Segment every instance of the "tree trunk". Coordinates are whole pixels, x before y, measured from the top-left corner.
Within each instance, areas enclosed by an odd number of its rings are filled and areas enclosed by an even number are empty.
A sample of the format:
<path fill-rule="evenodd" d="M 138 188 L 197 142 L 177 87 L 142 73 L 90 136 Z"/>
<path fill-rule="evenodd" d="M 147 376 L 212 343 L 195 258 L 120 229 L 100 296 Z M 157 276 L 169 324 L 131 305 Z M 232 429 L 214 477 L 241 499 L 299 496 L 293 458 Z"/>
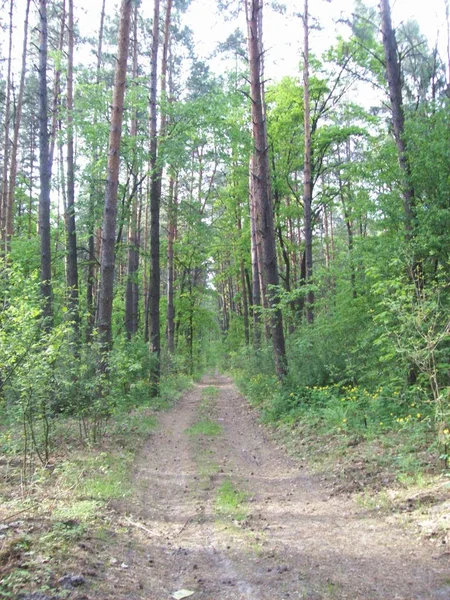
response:
<path fill-rule="evenodd" d="M 152 375 L 153 384 L 157 384 L 160 378 L 160 353 L 161 349 L 160 332 L 160 215 L 161 187 L 161 171 L 157 164 L 157 150 L 158 146 L 157 133 L 157 75 L 159 40 L 160 0 L 154 0 L 154 5 L 151 64 L 150 113 L 150 174 L 151 178 L 150 193 L 150 235 L 151 265 L 149 291 L 150 337 L 150 347 L 156 359 Z"/>
<path fill-rule="evenodd" d="M 8 172 L 9 156 L 10 136 L 11 104 L 11 76 L 12 54 L 13 20 L 13 13 L 14 1 L 10 0 L 9 17 L 9 34 L 7 72 L 6 91 L 4 121 L 4 138 L 3 157 L 2 180 L 2 189 L 0 210 L 1 236 L 2 243 L 6 242 L 7 235 L 6 230 L 8 195 Z"/>
<path fill-rule="evenodd" d="M 177 227 L 177 194 L 178 182 L 171 176 L 169 184 L 168 230 L 168 272 L 167 295 L 167 341 L 169 354 L 173 354 L 175 350 L 175 317 L 174 294 L 175 277 L 174 258 L 174 243 L 176 239 Z"/>
<path fill-rule="evenodd" d="M 253 168 L 253 158 L 251 158 L 250 163 L 249 199 L 250 209 L 251 246 L 252 285 L 252 301 L 253 333 L 253 345 L 255 350 L 259 348 L 261 343 L 261 332 L 260 325 L 261 317 L 260 313 L 261 303 L 261 292 L 259 266 L 256 237 L 256 219 L 252 176 Z"/>
<path fill-rule="evenodd" d="M 287 374 L 287 366 L 284 335 L 281 310 L 278 306 L 275 288 L 278 284 L 278 273 L 272 203 L 269 191 L 269 167 L 267 137 L 261 71 L 262 39 L 261 22 L 262 0 L 246 0 L 246 13 L 248 29 L 248 48 L 250 68 L 250 74 L 252 109 L 252 132 L 254 147 L 252 178 L 256 219 L 256 231 L 257 245 L 261 250 L 262 275 L 263 287 L 271 313 L 271 329 L 276 375 L 281 379 Z"/>
<path fill-rule="evenodd" d="M 73 0 L 68 0 L 68 61 L 67 84 L 67 212 L 66 216 L 67 238 L 67 267 L 68 307 L 75 326 L 76 333 L 78 333 L 79 327 L 79 295 L 77 253 L 77 245 L 75 212 L 74 141 L 73 106 L 73 76 L 74 32 L 73 5 Z"/>
<path fill-rule="evenodd" d="M 304 0 L 304 13 L 303 17 L 304 31 L 304 54 L 303 75 L 304 97 L 304 193 L 303 197 L 304 203 L 305 254 L 306 268 L 306 284 L 312 285 L 313 269 L 312 240 L 312 195 L 313 191 L 312 170 L 312 147 L 311 126 L 310 103 L 309 76 L 309 29 L 308 0 Z M 314 292 L 309 290 L 306 297 L 306 310 L 307 322 L 311 324 L 314 320 L 314 314 L 313 310 L 314 300 Z"/>
<path fill-rule="evenodd" d="M 14 205 L 17 169 L 17 156 L 22 112 L 24 91 L 25 86 L 26 66 L 28 39 L 28 29 L 29 15 L 31 0 L 27 0 L 25 16 L 23 39 L 22 59 L 21 74 L 16 108 L 11 158 L 10 175 L 8 190 L 8 200 L 6 210 L 6 250 L 9 251 L 9 246 L 13 233 L 13 227 Z"/>
<path fill-rule="evenodd" d="M 56 142 L 58 123 L 58 117 L 60 100 L 61 84 L 61 64 L 59 61 L 55 69 L 53 89 L 52 110 L 52 120 L 50 130 L 49 153 L 50 170 L 52 169 L 55 146 Z M 64 39 L 66 28 L 66 5 L 65 0 L 63 0 L 59 35 L 58 50 L 61 55 L 63 54 Z"/>
<path fill-rule="evenodd" d="M 415 215 L 415 191 L 411 181 L 411 172 L 404 133 L 405 124 L 402 95 L 402 80 L 395 33 L 392 26 L 391 15 L 389 0 L 380 0 L 381 25 L 385 58 L 386 73 L 389 90 L 390 103 L 392 112 L 394 138 L 396 143 L 399 163 L 403 176 L 403 202 L 405 221 L 405 231 L 407 239 L 412 239 Z"/>
<path fill-rule="evenodd" d="M 89 342 L 92 337 L 92 333 L 95 322 L 95 309 L 96 301 L 95 301 L 97 261 L 96 242 L 96 235 L 95 202 L 97 186 L 92 180 L 91 182 L 89 204 L 89 216 L 88 257 L 88 270 L 87 275 L 86 298 L 88 315 L 87 320 L 86 337 Z M 104 30 L 105 6 L 106 0 L 103 0 L 102 4 L 97 51 L 96 85 L 100 85 L 100 77 L 102 61 L 103 34 Z M 93 158 L 94 163 L 98 161 L 97 151 L 95 148 Z M 97 121 L 97 117 L 95 113 L 94 118 L 94 126 Z"/>
<path fill-rule="evenodd" d="M 102 234 L 102 241 L 100 267 L 101 279 L 99 297 L 98 324 L 99 335 L 103 350 L 100 366 L 100 370 L 104 372 L 107 366 L 106 353 L 110 348 L 112 339 L 112 311 L 114 280 L 117 201 L 119 174 L 119 165 L 126 77 L 129 40 L 131 8 L 133 4 L 133 0 L 122 0 L 118 44 L 118 55 L 116 67 L 109 141 L 108 166 Z"/>
<path fill-rule="evenodd" d="M 138 187 L 137 158 L 137 137 L 138 123 L 137 111 L 135 111 L 132 120 L 130 130 L 130 135 L 133 140 L 134 147 L 133 176 L 133 186 L 134 192 L 132 200 L 132 204 L 128 236 L 128 257 L 127 280 L 125 311 L 125 323 L 128 339 L 131 340 L 132 336 L 137 333 L 138 327 L 138 312 L 139 290 L 137 277 L 139 264 L 139 240 L 138 217 L 138 209 L 139 197 L 137 187 Z M 133 41 L 133 62 L 132 77 L 134 82 L 138 74 L 138 67 L 137 58 L 138 54 L 137 43 L 137 3 L 134 8 Z"/>
<path fill-rule="evenodd" d="M 39 74 L 39 140 L 40 174 L 39 220 L 40 238 L 41 266 L 41 292 L 43 299 L 43 313 L 45 329 L 50 330 L 52 323 L 52 314 L 51 255 L 50 210 L 50 193 L 51 167 L 49 159 L 48 105 L 47 86 L 47 0 L 40 0 L 39 4 L 40 20 Z"/>

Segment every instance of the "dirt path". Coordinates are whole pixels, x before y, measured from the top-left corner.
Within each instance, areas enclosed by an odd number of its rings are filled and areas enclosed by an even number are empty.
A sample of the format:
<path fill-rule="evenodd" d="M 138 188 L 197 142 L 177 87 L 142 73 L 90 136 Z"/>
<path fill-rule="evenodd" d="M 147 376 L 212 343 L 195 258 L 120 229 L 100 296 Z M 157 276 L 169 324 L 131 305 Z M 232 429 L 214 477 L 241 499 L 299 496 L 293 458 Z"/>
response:
<path fill-rule="evenodd" d="M 108 562 L 105 579 L 97 583 L 94 598 L 162 600 L 170 598 L 172 593 L 183 588 L 194 591 L 193 600 L 289 600 L 293 599 L 316 600 L 340 599 L 363 600 L 417 600 L 450 599 L 450 571 L 430 548 L 421 547 L 401 529 L 396 529 L 383 517 L 373 515 L 347 498 L 332 497 L 319 482 L 277 448 L 230 380 L 223 377 L 209 377 L 184 396 L 172 411 L 162 416 L 160 426 L 140 455 L 136 469 L 136 494 L 115 510 L 123 531 L 110 546 L 116 553 Z"/>

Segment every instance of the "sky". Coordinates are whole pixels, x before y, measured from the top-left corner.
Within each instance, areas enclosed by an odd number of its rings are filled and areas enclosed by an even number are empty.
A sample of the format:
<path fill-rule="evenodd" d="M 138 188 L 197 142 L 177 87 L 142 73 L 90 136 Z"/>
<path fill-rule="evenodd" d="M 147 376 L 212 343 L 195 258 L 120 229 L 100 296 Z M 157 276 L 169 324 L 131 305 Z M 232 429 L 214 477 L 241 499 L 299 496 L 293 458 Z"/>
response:
<path fill-rule="evenodd" d="M 269 78 L 278 79 L 285 75 L 295 74 L 301 57 L 302 31 L 302 23 L 299 18 L 289 17 L 274 13 L 267 8 L 263 26 L 264 43 L 266 50 L 266 73 Z M 447 50 L 447 30 L 445 16 L 445 0 L 391 0 L 392 15 L 394 27 L 411 18 L 417 20 L 423 33 L 428 37 L 433 45 L 438 37 L 441 56 L 445 60 Z M 236 22 L 224 24 L 224 19 L 211 7 L 215 4 L 214 0 L 193 0 L 186 19 L 193 30 L 197 51 L 207 57 L 217 42 L 224 39 L 236 26 Z M 345 31 L 344 27 L 336 24 L 340 17 L 350 17 L 354 7 L 354 0 L 310 0 L 309 5 L 311 21 L 318 20 L 323 30 L 312 32 L 310 42 L 312 51 L 319 55 L 334 42 L 338 30 Z M 302 11 L 303 0 L 279 0 L 287 5 L 289 14 Z M 367 5 L 377 6 L 376 0 L 365 0 Z M 244 17 L 241 13 L 240 21 L 244 23 Z M 271 0 L 266 0 L 264 4 L 269 5 Z"/>
<path fill-rule="evenodd" d="M 301 55 L 302 33 L 302 21 L 291 14 L 301 12 L 304 0 L 278 0 L 287 6 L 289 16 L 277 14 L 269 9 L 270 0 L 265 0 L 264 43 L 266 50 L 265 68 L 267 77 L 272 80 L 279 79 L 285 75 L 293 75 L 297 74 Z M 207 59 L 213 51 L 217 43 L 226 39 L 240 24 L 243 29 L 245 25 L 243 13 L 237 20 L 226 20 L 223 15 L 219 15 L 216 8 L 216 0 L 192 0 L 190 8 L 184 18 L 184 23 L 192 28 L 197 52 L 199 56 Z M 442 59 L 447 62 L 447 42 L 448 36 L 445 15 L 445 0 L 391 0 L 394 26 L 409 18 L 417 19 L 421 29 L 433 46 L 437 39 Z M 311 50 L 319 55 L 334 42 L 339 26 L 335 24 L 341 16 L 348 17 L 352 12 L 355 0 L 309 0 L 311 20 L 317 20 L 321 26 L 321 31 L 313 31 L 311 35 Z M 74 0 L 75 14 L 82 35 L 97 36 L 100 17 L 101 0 Z M 23 19 L 26 0 L 16 0 L 17 12 L 14 19 L 16 26 L 14 37 L 15 59 L 17 71 L 20 63 L 22 39 Z M 147 16 L 151 16 L 153 9 L 153 0 L 142 0 L 141 9 Z M 118 9 L 119 0 L 106 0 L 106 9 L 108 14 L 115 13 Z M 3 38 L 0 44 L 3 56 L 6 50 L 7 31 L 1 34 Z M 368 5 L 376 5 L 378 0 L 365 0 Z M 86 58 L 76 55 L 76 60 L 84 62 Z M 6 11 L 2 16 L 5 22 L 7 18 Z M 220 65 L 217 61 L 215 65 L 220 70 Z M 241 0 L 234 0 L 239 4 Z"/>

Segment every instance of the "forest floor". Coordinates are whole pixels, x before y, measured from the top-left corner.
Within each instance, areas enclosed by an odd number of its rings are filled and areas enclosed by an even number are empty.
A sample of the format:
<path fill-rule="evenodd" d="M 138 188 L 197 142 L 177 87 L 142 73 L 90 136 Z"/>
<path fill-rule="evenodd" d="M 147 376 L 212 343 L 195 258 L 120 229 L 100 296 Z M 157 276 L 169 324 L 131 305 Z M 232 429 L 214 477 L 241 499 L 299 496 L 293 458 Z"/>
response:
<path fill-rule="evenodd" d="M 359 501 L 355 495 L 339 490 L 322 475 L 311 471 L 304 462 L 288 455 L 283 445 L 259 422 L 257 413 L 239 393 L 230 378 L 210 375 L 194 386 L 170 411 L 160 414 L 159 425 L 139 453 L 133 467 L 131 495 L 111 503 L 103 534 L 81 542 L 68 569 L 82 574 L 80 581 L 70 574 L 65 596 L 79 600 L 161 600 L 188 597 L 200 600 L 425 600 L 450 598 L 450 555 L 445 545 L 433 543 L 419 536 L 416 530 L 390 511 Z M 21 597 L 37 600 L 60 597 L 39 592 Z"/>

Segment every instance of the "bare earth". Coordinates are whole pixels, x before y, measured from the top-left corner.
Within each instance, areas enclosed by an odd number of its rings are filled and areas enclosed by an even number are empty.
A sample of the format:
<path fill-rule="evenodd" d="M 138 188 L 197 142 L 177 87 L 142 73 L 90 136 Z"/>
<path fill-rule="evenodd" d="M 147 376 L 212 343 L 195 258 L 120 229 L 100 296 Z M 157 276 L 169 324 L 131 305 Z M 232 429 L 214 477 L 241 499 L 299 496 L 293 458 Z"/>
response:
<path fill-rule="evenodd" d="M 193 590 L 192 600 L 281 600 L 302 599 L 401 600 L 450 599 L 450 574 L 447 556 L 438 554 L 435 548 L 422 544 L 408 531 L 394 526 L 387 518 L 368 511 L 349 498 L 332 496 L 319 480 L 286 455 L 258 422 L 257 416 L 227 377 L 208 377 L 192 389 L 170 412 L 162 415 L 159 427 L 140 454 L 136 466 L 134 495 L 115 507 L 119 533 L 106 546 L 101 557 L 105 573 L 91 589 L 93 599 L 166 600 L 179 589 Z M 228 515 L 217 503 L 225 480 L 245 496 L 242 505 Z M 217 435 L 193 435 L 188 429 L 206 417 L 223 428 Z"/>

